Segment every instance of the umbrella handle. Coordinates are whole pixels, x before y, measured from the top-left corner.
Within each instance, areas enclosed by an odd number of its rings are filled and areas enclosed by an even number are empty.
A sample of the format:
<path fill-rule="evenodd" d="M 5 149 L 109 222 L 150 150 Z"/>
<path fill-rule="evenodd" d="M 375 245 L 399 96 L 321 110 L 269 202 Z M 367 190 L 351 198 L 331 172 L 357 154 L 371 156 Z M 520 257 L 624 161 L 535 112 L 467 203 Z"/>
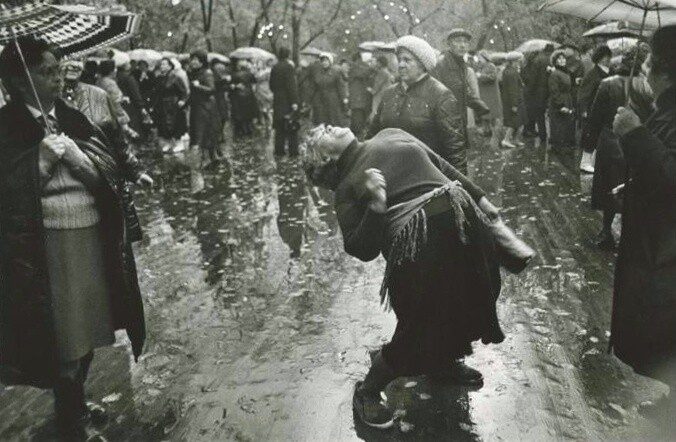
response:
<path fill-rule="evenodd" d="M 10 25 L 10 32 L 17 50 L 24 70 L 29 83 L 30 87 L 39 109 L 41 113 L 41 116 L 44 121 L 45 129 L 48 135 L 52 135 L 53 133 L 52 129 L 47 119 L 47 116 L 45 112 L 40 99 L 37 93 L 32 77 L 30 73 L 22 50 L 18 42 L 18 38 L 13 28 Z"/>

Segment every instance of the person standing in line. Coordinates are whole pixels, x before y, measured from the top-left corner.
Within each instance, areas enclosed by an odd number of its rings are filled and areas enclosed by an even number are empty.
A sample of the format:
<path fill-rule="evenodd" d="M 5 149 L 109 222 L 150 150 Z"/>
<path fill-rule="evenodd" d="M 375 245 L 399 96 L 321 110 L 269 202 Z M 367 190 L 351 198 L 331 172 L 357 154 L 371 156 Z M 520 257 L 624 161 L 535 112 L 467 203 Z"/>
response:
<path fill-rule="evenodd" d="M 630 171 L 624 194 L 623 225 L 616 267 L 610 345 L 615 355 L 638 373 L 662 381 L 670 387 L 669 398 L 662 402 L 661 425 L 667 432 L 665 440 L 673 440 L 676 433 L 676 328 L 676 205 L 673 198 L 676 193 L 676 58 L 675 54 L 676 26 L 670 24 L 655 31 L 651 41 L 651 55 L 644 65 L 648 81 L 657 99 L 656 110 L 644 124 L 639 115 L 630 107 L 620 107 L 613 122 L 613 130 L 618 137 Z"/>
<path fill-rule="evenodd" d="M 468 115 L 465 109 L 470 108 L 474 111 L 477 121 L 490 113 L 490 109 L 481 99 L 476 90 L 470 87 L 469 79 L 470 69 L 464 58 L 469 50 L 469 44 L 472 38 L 470 33 L 463 29 L 452 29 L 447 36 L 448 48 L 436 65 L 431 71 L 431 75 L 440 81 L 452 92 L 458 102 L 461 111 L 464 143 L 467 150 L 471 147 L 467 129 L 468 123 Z"/>
<path fill-rule="evenodd" d="M 436 54 L 433 48 L 424 40 L 414 36 L 404 36 L 396 41 L 396 47 L 401 83 L 392 86 L 385 91 L 378 111 L 369 130 L 369 136 L 373 136 L 384 128 L 399 128 L 417 137 L 460 172 L 465 173 L 467 169 L 467 156 L 463 116 L 464 112 L 452 92 L 429 74 L 436 62 Z"/>
<path fill-rule="evenodd" d="M 483 119 L 485 126 L 485 134 L 490 138 L 499 123 L 503 118 L 503 107 L 498 83 L 499 79 L 499 71 L 496 65 L 490 59 L 487 51 L 483 50 L 476 55 L 478 62 L 476 63 L 477 69 L 475 69 L 479 86 L 479 95 L 490 111 Z"/>
<path fill-rule="evenodd" d="M 524 105 L 523 100 L 523 85 L 520 73 L 519 68 L 523 55 L 517 52 L 510 52 L 505 55 L 506 65 L 502 74 L 501 89 L 505 131 L 505 136 L 500 145 L 506 148 L 512 148 L 524 145 L 515 139 L 517 133 L 519 129 L 523 124 L 522 118 Z"/>
<path fill-rule="evenodd" d="M 356 52 L 353 57 L 349 67 L 348 81 L 349 87 L 349 104 L 351 119 L 351 128 L 353 132 L 358 138 L 363 136 L 366 129 L 369 113 L 371 109 L 372 100 L 372 96 L 369 90 L 372 83 L 373 75 L 373 70 L 366 62 L 362 60 L 360 52 Z"/>
<path fill-rule="evenodd" d="M 114 60 L 103 60 L 99 65 L 99 76 L 96 85 L 107 92 L 112 107 L 114 116 L 126 136 L 132 139 L 138 137 L 138 133 L 129 126 L 130 119 L 123 107 L 124 96 L 116 81 L 116 69 Z"/>
<path fill-rule="evenodd" d="M 314 124 L 328 124 L 344 126 L 347 122 L 347 118 L 345 111 L 348 101 L 348 97 L 347 84 L 343 78 L 341 70 L 333 65 L 330 54 L 322 54 L 320 57 L 320 65 L 313 71 L 313 80 L 314 84 L 313 91 L 314 95 L 313 100 L 313 120 Z"/>
<path fill-rule="evenodd" d="M 253 89 L 256 83 L 255 77 L 251 72 L 249 68 L 249 64 L 247 60 L 242 59 L 233 61 L 235 69 L 232 75 L 232 81 L 230 85 L 230 101 L 233 109 L 232 120 L 235 137 L 239 138 L 252 136 L 254 132 L 253 120 L 257 117 L 259 112 L 257 103 Z"/>
<path fill-rule="evenodd" d="M 602 80 L 610 76 L 610 61 L 612 57 L 612 51 L 605 45 L 601 45 L 594 49 L 591 59 L 594 63 L 592 68 L 586 73 L 581 82 L 578 95 L 579 110 L 582 120 L 582 129 L 584 133 L 595 96 Z M 580 170 L 587 173 L 594 173 L 593 155 L 595 151 L 595 146 L 587 144 L 587 149 L 583 149 L 580 165 Z M 589 148 L 594 148 L 589 152 Z"/>
<path fill-rule="evenodd" d="M 229 71 L 228 67 L 225 62 L 218 60 L 214 60 L 212 63 L 212 69 L 214 73 L 215 83 L 215 95 L 218 112 L 218 125 L 217 132 L 219 144 L 225 142 L 225 134 L 224 132 L 225 126 L 230 117 L 230 109 L 228 95 L 232 78 Z"/>
<path fill-rule="evenodd" d="M 155 77 L 156 87 L 154 93 L 154 117 L 157 127 L 160 147 L 163 153 L 167 153 L 175 151 L 177 145 L 180 141 L 181 136 L 185 133 L 187 129 L 186 125 L 185 108 L 188 98 L 188 91 L 183 83 L 174 72 L 174 65 L 169 58 L 162 58 L 158 65 L 158 71 Z"/>
<path fill-rule="evenodd" d="M 612 194 L 613 189 L 625 182 L 627 166 L 618 138 L 612 131 L 612 122 L 618 108 L 625 105 L 627 96 L 626 90 L 633 65 L 641 66 L 647 57 L 647 51 L 635 46 L 623 56 L 620 67 L 615 75 L 602 80 L 595 97 L 581 141 L 583 150 L 588 151 L 596 150 L 595 172 L 593 177 L 591 198 L 592 208 L 603 212 L 602 228 L 596 240 L 596 245 L 603 250 L 615 250 L 615 243 L 612 233 L 612 222 L 618 210 L 616 198 Z M 636 72 L 631 87 L 631 103 L 637 114 L 644 120 L 651 114 L 654 97 L 646 78 L 642 73 Z"/>
<path fill-rule="evenodd" d="M 372 92 L 373 97 L 372 100 L 372 109 L 369 118 L 369 122 L 373 121 L 376 115 L 385 90 L 394 83 L 394 77 L 389 69 L 389 63 L 387 57 L 383 55 L 379 55 L 376 60 L 376 70 L 373 81 Z"/>
<path fill-rule="evenodd" d="M 354 412 L 363 423 L 384 430 L 394 424 L 393 410 L 382 402 L 381 393 L 396 377 L 424 375 L 456 384 L 479 388 L 483 385 L 483 374 L 463 363 L 463 358 L 472 353 L 471 343 L 479 339 L 485 344 L 502 342 L 504 338 L 496 313 L 496 302 L 501 288 L 500 275 L 493 238 L 487 223 L 499 216 L 498 210 L 486 199 L 484 192 L 417 138 L 400 129 L 387 128 L 361 143 L 348 128 L 321 126 L 310 132 L 305 160 L 306 171 L 312 183 L 326 183 L 335 193 L 335 208 L 347 253 L 363 261 L 375 260 L 382 252 L 387 262 L 380 294 L 381 300 L 391 306 L 397 316 L 397 325 L 391 341 L 371 354 L 372 364 L 364 379 L 356 384 L 353 399 Z M 329 184 L 316 174 L 326 172 L 332 168 L 333 182 Z"/>
<path fill-rule="evenodd" d="M 532 57 L 522 71 L 522 76 L 524 83 L 524 95 L 528 118 L 524 133 L 528 137 L 535 137 L 537 132 L 541 146 L 547 145 L 548 137 L 546 122 L 546 115 L 548 103 L 548 93 L 549 89 L 548 80 L 550 73 L 550 59 L 554 49 L 553 44 L 547 44 L 543 51 Z"/>
<path fill-rule="evenodd" d="M 567 68 L 567 59 L 565 53 L 561 50 L 557 50 L 552 55 L 550 60 L 552 67 L 548 79 L 548 111 L 551 133 L 550 140 L 552 149 L 563 152 L 572 148 L 575 144 L 575 127 L 573 97 L 572 93 L 573 85 L 573 81 Z"/>
<path fill-rule="evenodd" d="M 270 85 L 273 95 L 273 120 L 275 155 L 284 155 L 287 143 L 289 156 L 298 156 L 298 129 L 295 125 L 298 117 L 296 113 L 299 109 L 298 86 L 294 67 L 289 60 L 290 52 L 288 48 L 283 47 L 278 50 L 278 63 L 271 69 L 270 80 Z"/>
<path fill-rule="evenodd" d="M 0 381 L 6 385 L 27 385 L 53 389 L 57 430 L 61 440 L 96 440 L 100 436 L 90 424 L 100 424 L 106 420 L 105 409 L 85 401 L 85 381 L 96 349 L 115 344 L 115 330 L 126 330 L 135 361 L 141 355 L 145 339 L 145 322 L 133 251 L 126 231 L 123 197 L 120 191 L 123 174 L 104 133 L 83 114 L 60 99 L 61 85 L 58 59 L 46 43 L 31 37 L 20 37 L 16 44 L 7 45 L 0 55 L 0 77 L 12 94 L 12 101 L 0 110 L 0 245 Z M 25 71 L 24 62 L 32 81 L 33 89 Z"/>
<path fill-rule="evenodd" d="M 129 125 L 136 133 L 140 134 L 144 137 L 146 136 L 144 122 L 149 116 L 146 106 L 146 102 L 143 96 L 138 82 L 132 74 L 130 60 L 127 54 L 118 54 L 115 60 L 117 67 L 116 81 L 123 95 L 123 100 L 122 105 L 130 119 Z"/>
<path fill-rule="evenodd" d="M 196 50 L 190 56 L 190 77 L 191 81 L 190 102 L 190 121 L 189 125 L 191 149 L 195 152 L 200 152 L 203 161 L 207 155 L 211 163 L 215 162 L 221 157 L 218 147 L 217 125 L 218 113 L 215 97 L 215 81 L 213 71 L 209 68 L 207 52 L 203 50 Z"/>

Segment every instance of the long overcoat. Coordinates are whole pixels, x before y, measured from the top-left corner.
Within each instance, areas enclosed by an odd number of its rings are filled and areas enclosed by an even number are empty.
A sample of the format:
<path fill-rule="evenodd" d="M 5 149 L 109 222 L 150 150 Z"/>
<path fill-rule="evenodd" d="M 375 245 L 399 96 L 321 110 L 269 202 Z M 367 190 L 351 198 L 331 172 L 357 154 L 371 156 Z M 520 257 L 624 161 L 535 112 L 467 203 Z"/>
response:
<path fill-rule="evenodd" d="M 190 97 L 190 144 L 209 149 L 214 148 L 218 141 L 218 135 L 219 125 L 218 123 L 219 115 L 215 97 L 216 91 L 214 73 L 208 68 L 203 68 L 199 70 L 191 73 L 191 81 L 199 81 L 198 86 L 191 82 Z"/>
<path fill-rule="evenodd" d="M 15 101 L 0 109 L 0 240 L 0 380 L 6 384 L 25 384 L 43 387 L 52 387 L 58 375 L 59 364 L 51 301 L 50 285 L 45 247 L 45 231 L 42 221 L 41 190 L 39 170 L 39 144 L 44 136 L 44 130 L 22 103 Z M 114 160 L 114 152 L 105 142 L 106 136 L 82 114 L 61 101 L 56 102 L 56 115 L 62 132 L 74 139 L 88 141 L 95 149 L 86 152 L 104 178 L 103 185 L 94 194 L 101 217 L 101 228 L 108 233 L 104 239 L 105 261 L 111 289 L 111 299 L 115 329 L 125 329 L 130 339 L 134 356 L 141 354 L 145 338 L 144 314 L 132 249 L 127 238 L 121 192 L 124 179 Z"/>
<path fill-rule="evenodd" d="M 283 121 L 285 116 L 291 113 L 293 104 L 299 104 L 298 83 L 296 78 L 295 69 L 291 63 L 287 60 L 281 60 L 272 69 L 270 76 L 270 87 L 273 93 L 273 118 L 275 122 L 279 122 Z"/>
<path fill-rule="evenodd" d="M 343 101 L 347 96 L 347 84 L 343 78 L 342 74 L 337 68 L 332 66 L 327 69 L 321 66 L 313 70 L 313 121 L 316 125 L 322 123 L 337 126 L 342 126 L 347 125 L 347 119 L 343 105 Z"/>
<path fill-rule="evenodd" d="M 621 138 L 621 143 L 630 171 L 631 181 L 627 184 L 623 212 L 623 228 L 616 270 L 611 336 L 611 345 L 619 358 L 634 368 L 638 373 L 662 379 L 661 369 L 668 360 L 673 364 L 676 354 L 676 207 L 674 203 L 676 196 L 676 87 L 671 87 L 657 99 L 657 110 L 644 125 Z"/>
<path fill-rule="evenodd" d="M 501 94 L 503 109 L 505 127 L 517 129 L 524 123 L 521 118 L 522 113 L 520 109 L 524 106 L 523 99 L 523 83 L 518 68 L 514 66 L 509 66 L 503 71 L 501 85 Z"/>

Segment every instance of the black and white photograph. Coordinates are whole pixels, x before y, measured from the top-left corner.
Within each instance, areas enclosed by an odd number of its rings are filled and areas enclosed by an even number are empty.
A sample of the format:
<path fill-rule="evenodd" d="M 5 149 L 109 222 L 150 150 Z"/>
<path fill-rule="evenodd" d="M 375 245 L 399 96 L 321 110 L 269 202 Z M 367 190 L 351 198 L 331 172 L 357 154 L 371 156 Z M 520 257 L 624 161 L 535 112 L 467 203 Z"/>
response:
<path fill-rule="evenodd" d="M 0 442 L 423 441 L 519 442 L 578 441 L 659 442 L 676 440 L 676 0 L 0 0 Z"/>

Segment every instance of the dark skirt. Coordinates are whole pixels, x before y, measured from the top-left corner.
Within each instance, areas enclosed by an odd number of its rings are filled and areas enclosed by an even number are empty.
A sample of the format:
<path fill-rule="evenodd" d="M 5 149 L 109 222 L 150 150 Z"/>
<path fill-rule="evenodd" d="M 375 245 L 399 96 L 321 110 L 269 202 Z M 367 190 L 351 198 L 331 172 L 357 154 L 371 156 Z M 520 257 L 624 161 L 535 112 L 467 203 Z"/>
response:
<path fill-rule="evenodd" d="M 619 141 L 610 128 L 603 128 L 600 134 L 597 149 L 594 174 L 592 184 L 592 196 L 591 200 L 592 208 L 596 210 L 609 211 L 616 210 L 616 204 L 611 195 L 612 189 L 623 183 L 626 178 L 626 170 L 627 166 L 624 157 Z"/>
<path fill-rule="evenodd" d="M 499 272 L 496 263 L 490 264 L 481 251 L 475 234 L 473 245 L 463 244 L 448 213 L 428 217 L 428 239 L 415 262 L 407 262 L 393 270 L 389 287 L 390 302 L 398 320 L 395 332 L 390 342 L 383 347 L 383 355 L 387 363 L 400 375 L 434 374 L 448 368 L 451 361 L 472 353 L 471 343 L 479 339 L 485 342 L 498 342 L 505 338 L 499 328 L 495 307 L 497 296 L 493 294 L 496 280 L 499 288 Z"/>
<path fill-rule="evenodd" d="M 58 352 L 61 362 L 77 361 L 98 347 L 112 345 L 115 341 L 110 289 L 107 281 L 101 230 L 99 224 L 88 228 L 58 230 L 46 229 L 46 251 Z"/>
<path fill-rule="evenodd" d="M 550 136 L 550 140 L 553 147 L 570 147 L 575 146 L 576 142 L 575 137 L 575 121 L 573 116 L 571 115 L 564 114 L 557 110 L 550 110 L 549 113 L 551 135 Z"/>

